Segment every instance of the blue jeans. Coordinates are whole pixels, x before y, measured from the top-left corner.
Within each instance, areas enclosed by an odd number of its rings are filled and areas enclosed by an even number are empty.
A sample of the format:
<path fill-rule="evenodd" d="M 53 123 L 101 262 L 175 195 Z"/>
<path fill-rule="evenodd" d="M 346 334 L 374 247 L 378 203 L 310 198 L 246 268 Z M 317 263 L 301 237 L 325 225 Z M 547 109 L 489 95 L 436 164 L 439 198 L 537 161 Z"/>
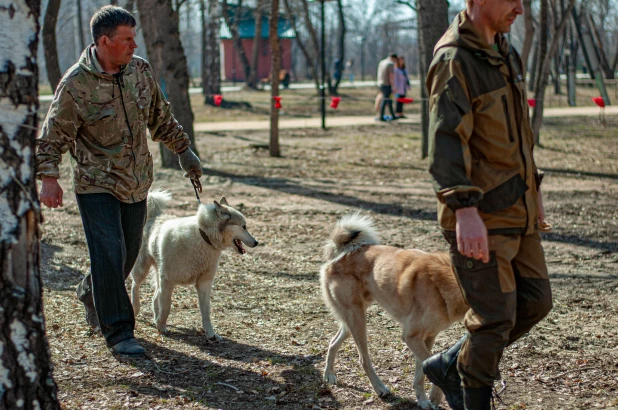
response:
<path fill-rule="evenodd" d="M 385 113 L 386 105 L 388 105 L 391 115 L 394 119 L 395 115 L 393 108 L 393 105 L 391 97 L 392 89 L 391 85 L 381 85 L 380 89 L 383 95 L 383 98 L 381 103 L 380 112 L 380 119 L 383 120 Z"/>
<path fill-rule="evenodd" d="M 120 201 L 111 194 L 102 193 L 76 195 L 90 254 L 91 271 L 78 286 L 77 297 L 86 304 L 94 302 L 101 330 L 109 347 L 119 342 L 134 337 L 135 320 L 131 303 L 125 285 L 125 281 L 135 262 L 141 245 L 143 228 L 146 220 L 147 200 L 136 203 L 125 203 Z"/>

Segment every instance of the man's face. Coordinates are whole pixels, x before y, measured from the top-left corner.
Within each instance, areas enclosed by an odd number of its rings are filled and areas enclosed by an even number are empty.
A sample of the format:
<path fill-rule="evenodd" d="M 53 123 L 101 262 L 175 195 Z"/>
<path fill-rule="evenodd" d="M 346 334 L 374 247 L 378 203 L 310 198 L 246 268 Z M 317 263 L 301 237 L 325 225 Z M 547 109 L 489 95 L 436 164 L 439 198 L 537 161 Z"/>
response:
<path fill-rule="evenodd" d="M 481 11 L 487 23 L 492 30 L 498 33 L 506 33 L 510 32 L 512 26 L 518 15 L 523 14 L 522 0 L 480 0 L 477 4 L 481 6 Z"/>
<path fill-rule="evenodd" d="M 136 31 L 135 27 L 123 26 L 119 26 L 114 34 L 110 37 L 103 36 L 100 41 L 107 51 L 107 54 L 113 64 L 121 65 L 128 64 L 131 60 L 133 56 L 134 50 L 138 47 L 135 41 Z"/>

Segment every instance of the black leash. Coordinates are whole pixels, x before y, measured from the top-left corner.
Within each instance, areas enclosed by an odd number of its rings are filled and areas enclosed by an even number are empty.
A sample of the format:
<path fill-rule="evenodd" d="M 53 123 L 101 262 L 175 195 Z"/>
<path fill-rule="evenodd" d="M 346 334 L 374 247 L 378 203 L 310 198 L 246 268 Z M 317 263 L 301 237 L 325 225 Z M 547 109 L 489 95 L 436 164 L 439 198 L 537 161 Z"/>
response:
<path fill-rule="evenodd" d="M 202 186 L 199 180 L 200 179 L 190 179 L 191 182 L 193 186 L 198 204 L 199 205 L 201 205 L 201 201 L 198 192 L 201 193 L 202 191 Z"/>

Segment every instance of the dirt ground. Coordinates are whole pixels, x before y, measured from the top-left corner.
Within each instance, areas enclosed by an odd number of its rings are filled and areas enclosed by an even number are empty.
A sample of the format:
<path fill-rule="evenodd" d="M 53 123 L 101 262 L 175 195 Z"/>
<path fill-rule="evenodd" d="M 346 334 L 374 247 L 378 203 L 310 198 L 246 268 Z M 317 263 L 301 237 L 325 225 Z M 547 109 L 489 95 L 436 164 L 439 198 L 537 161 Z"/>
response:
<path fill-rule="evenodd" d="M 416 409 L 412 386 L 414 359 L 401 340 L 399 327 L 377 305 L 369 309 L 369 347 L 377 372 L 393 393 L 385 401 L 376 397 L 360 365 L 354 344 L 346 341 L 337 361 L 338 386 L 323 386 L 321 374 L 329 341 L 338 326 L 322 302 L 318 282 L 322 245 L 335 221 L 347 212 L 362 209 L 374 217 L 385 244 L 434 251 L 447 250 L 436 223 L 435 198 L 428 179 L 426 160 L 420 160 L 420 139 L 418 126 L 383 124 L 327 130 L 294 130 L 281 132 L 282 158 L 271 158 L 261 145 L 268 141 L 268 132 L 200 134 L 196 144 L 206 165 L 202 198 L 205 203 L 223 196 L 246 215 L 248 228 L 261 244 L 243 256 L 224 252 L 212 296 L 213 324 L 224 341 L 210 344 L 204 338 L 194 289 L 180 288 L 175 292 L 167 335 L 156 332 L 149 307 L 152 289 L 144 284 L 142 313 L 137 317 L 136 336 L 148 351 L 147 359 L 121 359 L 111 356 L 100 336 L 92 333 L 86 325 L 81 304 L 75 298 L 75 286 L 90 267 L 78 209 L 70 187 L 68 160 L 61 164 L 66 205 L 61 209 L 44 211 L 42 258 L 45 312 L 60 401 L 65 409 L 183 409 Z M 543 187 L 548 220 L 555 230 L 543 237 L 554 293 L 554 308 L 547 319 L 506 351 L 500 366 L 507 389 L 496 404 L 498 409 L 561 409 L 618 408 L 618 133 L 618 117 L 609 117 L 606 129 L 594 118 L 549 118 L 535 157 L 539 166 L 547 172 Z M 179 216 L 193 215 L 197 206 L 190 183 L 179 172 L 156 168 L 154 184 L 173 192 L 171 212 Z M 438 336 L 435 351 L 450 345 L 460 337 L 464 328 L 458 324 Z"/>

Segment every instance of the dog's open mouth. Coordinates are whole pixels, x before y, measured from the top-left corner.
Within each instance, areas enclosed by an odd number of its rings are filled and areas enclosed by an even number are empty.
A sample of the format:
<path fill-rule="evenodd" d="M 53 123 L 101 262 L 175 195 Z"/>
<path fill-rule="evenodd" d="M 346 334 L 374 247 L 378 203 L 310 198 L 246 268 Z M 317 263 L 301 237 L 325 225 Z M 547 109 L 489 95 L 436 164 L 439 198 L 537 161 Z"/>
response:
<path fill-rule="evenodd" d="M 246 252 L 247 251 L 243 248 L 242 243 L 239 239 L 234 239 L 234 243 L 237 249 L 240 254 L 245 254 Z"/>

